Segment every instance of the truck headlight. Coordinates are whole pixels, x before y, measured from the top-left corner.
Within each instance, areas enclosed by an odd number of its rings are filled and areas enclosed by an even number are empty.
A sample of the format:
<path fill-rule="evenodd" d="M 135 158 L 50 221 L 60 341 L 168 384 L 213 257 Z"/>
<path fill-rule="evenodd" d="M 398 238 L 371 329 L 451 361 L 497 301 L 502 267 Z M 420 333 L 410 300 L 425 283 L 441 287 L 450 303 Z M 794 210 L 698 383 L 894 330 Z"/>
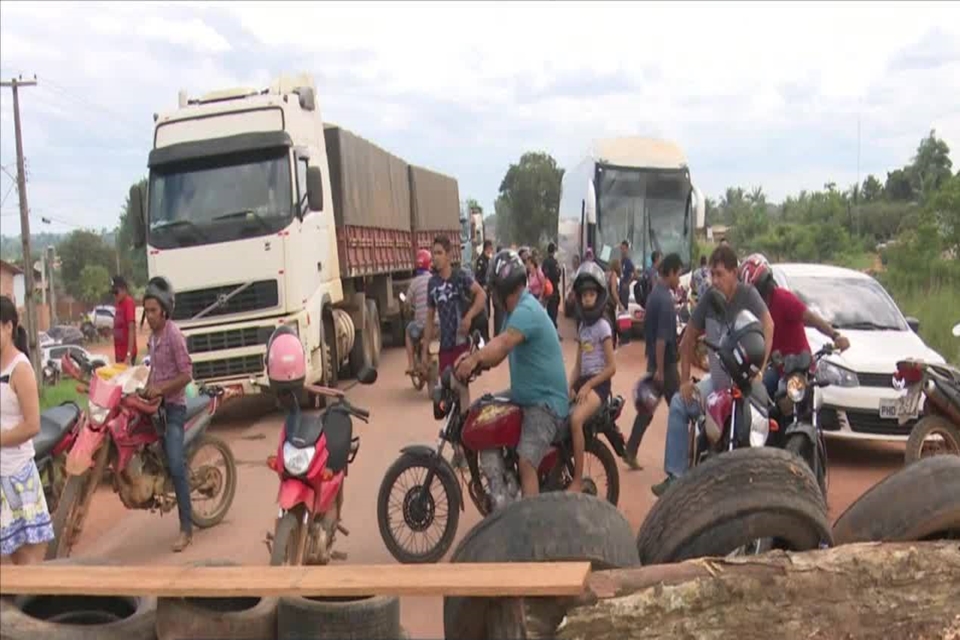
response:
<path fill-rule="evenodd" d="M 284 466 L 288 473 L 294 476 L 300 476 L 306 474 L 314 457 L 316 451 L 315 446 L 311 446 L 304 448 L 298 448 L 286 441 L 282 449 Z"/>

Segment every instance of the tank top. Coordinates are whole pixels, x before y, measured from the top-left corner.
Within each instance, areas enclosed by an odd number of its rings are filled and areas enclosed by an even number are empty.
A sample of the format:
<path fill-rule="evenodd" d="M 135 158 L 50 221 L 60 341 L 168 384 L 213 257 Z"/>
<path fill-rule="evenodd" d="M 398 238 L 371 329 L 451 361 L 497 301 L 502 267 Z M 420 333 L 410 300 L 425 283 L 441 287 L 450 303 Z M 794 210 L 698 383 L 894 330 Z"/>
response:
<path fill-rule="evenodd" d="M 30 362 L 25 354 L 19 353 L 7 367 L 0 371 L 0 417 L 0 430 L 11 430 L 23 421 L 23 416 L 18 397 L 9 383 L 9 378 L 18 364 L 25 363 L 30 367 Z M 35 452 L 32 440 L 28 440 L 16 446 L 0 448 L 0 476 L 9 476 L 20 470 L 26 463 L 34 458 Z"/>

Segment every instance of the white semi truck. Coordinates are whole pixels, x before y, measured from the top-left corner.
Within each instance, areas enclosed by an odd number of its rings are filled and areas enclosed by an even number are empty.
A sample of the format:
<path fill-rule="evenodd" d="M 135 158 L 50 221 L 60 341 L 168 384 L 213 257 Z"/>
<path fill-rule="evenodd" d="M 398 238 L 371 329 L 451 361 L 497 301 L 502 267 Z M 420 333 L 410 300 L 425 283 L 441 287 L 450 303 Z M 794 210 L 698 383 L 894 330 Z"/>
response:
<path fill-rule="evenodd" d="M 705 202 L 701 192 L 692 182 L 687 160 L 681 149 L 673 142 L 641 137 L 620 137 L 598 140 L 577 165 L 563 174 L 557 233 L 562 260 L 567 266 L 573 253 L 583 256 L 588 248 L 592 249 L 596 259 L 604 268 L 612 258 L 620 258 L 620 245 L 624 239 L 630 243 L 630 258 L 639 270 L 648 265 L 653 251 L 658 249 L 663 256 L 674 252 L 681 256 L 685 270 L 689 269 L 697 229 L 705 227 Z M 642 311 L 633 299 L 632 288 L 629 311 L 637 323 L 642 322 Z M 563 220 L 576 220 L 575 233 L 570 233 L 570 223 Z"/>
<path fill-rule="evenodd" d="M 352 376 L 365 364 L 378 365 L 381 346 L 381 321 L 391 324 L 397 338 L 403 333 L 398 296 L 412 276 L 416 249 L 431 247 L 434 236 L 446 235 L 459 256 L 460 238 L 458 183 L 454 179 L 408 163 L 344 129 L 323 122 L 312 76 L 281 76 L 263 90 L 243 88 L 217 91 L 192 99 L 181 91 L 178 110 L 156 116 L 146 193 L 134 186 L 130 196 L 136 212 L 138 244 L 147 246 L 149 276 L 165 276 L 177 291 L 174 318 L 185 334 L 194 364 L 195 379 L 256 393 L 266 381 L 264 358 L 268 338 L 279 325 L 294 327 L 308 354 L 308 381 L 335 385 L 341 372 Z"/>

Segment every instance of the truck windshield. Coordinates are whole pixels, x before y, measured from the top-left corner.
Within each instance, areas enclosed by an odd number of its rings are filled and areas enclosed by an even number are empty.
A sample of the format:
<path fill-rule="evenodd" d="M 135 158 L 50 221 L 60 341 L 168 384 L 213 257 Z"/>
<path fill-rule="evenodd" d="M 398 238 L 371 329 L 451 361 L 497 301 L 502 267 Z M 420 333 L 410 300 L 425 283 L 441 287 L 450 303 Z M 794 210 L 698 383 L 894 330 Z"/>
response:
<path fill-rule="evenodd" d="M 604 262 L 619 255 L 619 245 L 625 239 L 630 242 L 632 260 L 636 266 L 648 264 L 651 251 L 658 250 L 664 255 L 677 252 L 685 265 L 689 266 L 693 220 L 687 220 L 687 204 L 690 191 L 689 177 L 685 171 L 668 171 L 601 167 L 598 180 L 597 233 L 597 257 Z"/>
<path fill-rule="evenodd" d="M 223 242 L 275 233 L 289 225 L 293 211 L 293 201 L 288 150 L 283 148 L 245 152 L 224 157 L 202 158 L 155 167 L 151 170 L 149 190 L 149 244 L 164 249 Z"/>

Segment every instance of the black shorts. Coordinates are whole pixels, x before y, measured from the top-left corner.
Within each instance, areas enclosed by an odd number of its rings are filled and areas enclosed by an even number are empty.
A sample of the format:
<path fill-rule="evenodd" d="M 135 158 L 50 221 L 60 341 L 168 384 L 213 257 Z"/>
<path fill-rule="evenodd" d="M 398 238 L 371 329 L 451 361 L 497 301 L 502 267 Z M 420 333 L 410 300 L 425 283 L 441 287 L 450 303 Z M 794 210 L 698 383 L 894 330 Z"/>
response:
<path fill-rule="evenodd" d="M 612 385 L 610 379 L 594 387 L 593 390 L 600 397 L 601 402 L 605 402 L 610 398 Z M 580 389 L 592 376 L 582 376 L 574 383 L 574 391 L 578 393 Z"/>

